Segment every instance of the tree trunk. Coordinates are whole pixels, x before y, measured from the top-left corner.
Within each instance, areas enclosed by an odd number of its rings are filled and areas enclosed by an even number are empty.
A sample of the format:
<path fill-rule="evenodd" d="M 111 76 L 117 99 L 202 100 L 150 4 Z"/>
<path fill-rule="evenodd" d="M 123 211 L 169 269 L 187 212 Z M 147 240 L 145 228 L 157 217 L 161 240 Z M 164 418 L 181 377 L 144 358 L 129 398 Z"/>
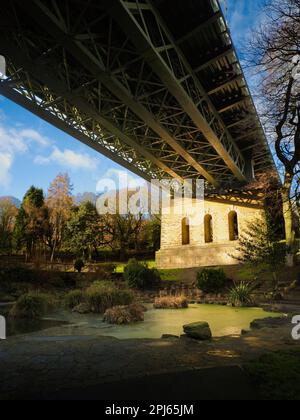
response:
<path fill-rule="evenodd" d="M 293 220 L 293 210 L 290 195 L 292 184 L 292 179 L 294 178 L 287 174 L 285 177 L 284 185 L 282 190 L 283 210 L 283 214 L 285 226 L 285 231 L 287 250 L 287 266 L 294 266 L 294 256 L 295 234 Z"/>
<path fill-rule="evenodd" d="M 51 260 L 50 260 L 51 262 L 51 266 L 53 263 L 55 254 L 57 242 L 56 238 L 55 240 L 52 248 L 51 256 Z"/>

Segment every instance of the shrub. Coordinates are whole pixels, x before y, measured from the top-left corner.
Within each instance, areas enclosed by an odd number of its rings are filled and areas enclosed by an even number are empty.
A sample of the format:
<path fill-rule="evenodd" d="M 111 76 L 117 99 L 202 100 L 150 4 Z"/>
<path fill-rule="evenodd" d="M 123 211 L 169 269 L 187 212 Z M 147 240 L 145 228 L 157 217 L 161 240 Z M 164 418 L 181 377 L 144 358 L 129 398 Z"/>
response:
<path fill-rule="evenodd" d="M 102 264 L 98 264 L 91 267 L 92 270 L 100 276 L 98 277 L 104 280 L 108 280 L 111 279 L 116 270 L 117 266 L 117 264 L 109 263 L 100 263 Z"/>
<path fill-rule="evenodd" d="M 235 285 L 235 287 L 231 289 L 229 297 L 229 304 L 234 305 L 232 306 L 242 307 L 250 305 L 252 301 L 252 297 L 251 296 L 254 289 L 252 285 L 250 285 L 250 283 L 243 282 L 239 283 L 241 284 Z"/>
<path fill-rule="evenodd" d="M 186 297 L 184 296 L 165 296 L 167 297 L 162 297 L 156 298 L 154 304 L 154 308 L 159 309 L 179 309 L 188 308 L 188 301 Z"/>
<path fill-rule="evenodd" d="M 146 263 L 140 262 L 132 258 L 124 270 L 124 277 L 128 284 L 130 288 L 145 289 L 150 289 L 158 286 L 161 280 L 158 270 L 154 269 L 149 269 Z"/>
<path fill-rule="evenodd" d="M 71 291 L 65 295 L 64 300 L 64 306 L 69 309 L 73 309 L 84 302 L 85 298 L 84 293 L 80 290 L 73 290 L 75 291 Z"/>
<path fill-rule="evenodd" d="M 142 305 L 132 305 L 128 306 L 116 306 L 112 308 L 107 310 L 104 315 L 104 322 L 111 324 L 116 324 L 118 325 L 135 323 L 144 321 L 144 314 L 145 310 Z"/>
<path fill-rule="evenodd" d="M 24 295 L 20 297 L 10 312 L 10 316 L 15 318 L 36 319 L 40 319 L 45 316 L 47 311 L 52 305 L 51 298 L 47 295 L 36 292 L 32 292 Z"/>
<path fill-rule="evenodd" d="M 81 259 L 77 259 L 74 264 L 74 269 L 79 273 L 81 273 L 82 270 L 85 266 L 84 261 Z"/>
<path fill-rule="evenodd" d="M 222 269 L 205 269 L 203 270 L 197 274 L 197 287 L 205 293 L 217 293 L 222 290 L 225 286 L 228 280 L 225 273 Z"/>
<path fill-rule="evenodd" d="M 108 309 L 114 306 L 128 305 L 133 302 L 133 294 L 128 290 L 122 290 L 117 288 L 114 284 L 105 282 L 94 282 L 86 291 L 86 299 L 91 311 L 95 313 L 104 313 Z"/>
<path fill-rule="evenodd" d="M 96 265 L 96 270 L 99 269 L 104 271 L 108 273 L 109 274 L 113 274 L 115 271 L 117 267 L 117 264 L 115 263 L 103 263 Z"/>

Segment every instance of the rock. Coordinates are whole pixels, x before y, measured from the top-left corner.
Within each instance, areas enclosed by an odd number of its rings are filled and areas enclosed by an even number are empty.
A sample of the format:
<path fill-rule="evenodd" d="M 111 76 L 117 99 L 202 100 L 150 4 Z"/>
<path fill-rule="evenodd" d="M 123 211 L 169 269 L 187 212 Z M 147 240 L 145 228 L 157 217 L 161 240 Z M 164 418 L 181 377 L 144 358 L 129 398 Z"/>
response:
<path fill-rule="evenodd" d="M 90 313 L 90 309 L 88 304 L 84 303 L 82 303 L 80 304 L 74 308 L 72 312 L 82 314 L 86 314 Z"/>
<path fill-rule="evenodd" d="M 161 338 L 162 339 L 179 339 L 179 336 L 168 334 L 163 334 Z"/>
<path fill-rule="evenodd" d="M 184 331 L 187 336 L 194 339 L 202 341 L 210 340 L 212 337 L 212 333 L 208 323 L 206 322 L 198 322 L 194 323 L 183 326 Z"/>
<path fill-rule="evenodd" d="M 289 322 L 289 320 L 285 317 L 279 317 L 277 318 L 267 318 L 258 320 L 254 320 L 250 325 L 251 330 L 259 330 L 265 328 L 277 328 L 282 326 Z"/>

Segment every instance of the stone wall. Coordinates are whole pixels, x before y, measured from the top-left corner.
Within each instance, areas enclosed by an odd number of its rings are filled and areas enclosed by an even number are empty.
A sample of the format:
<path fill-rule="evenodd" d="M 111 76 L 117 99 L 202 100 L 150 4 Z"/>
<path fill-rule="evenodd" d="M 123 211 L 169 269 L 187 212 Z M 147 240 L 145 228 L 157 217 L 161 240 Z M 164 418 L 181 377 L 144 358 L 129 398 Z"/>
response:
<path fill-rule="evenodd" d="M 235 212 L 237 216 L 238 230 L 240 235 L 246 228 L 248 223 L 258 218 L 262 217 L 262 210 L 258 207 L 246 205 L 219 202 L 206 200 L 202 201 L 193 200 L 193 203 L 185 206 L 184 212 L 173 202 L 171 208 L 165 208 L 163 212 L 162 221 L 161 244 L 161 250 L 157 253 L 156 257 L 158 268 L 164 269 L 173 268 L 189 268 L 205 266 L 212 266 L 237 264 L 237 260 L 232 256 L 237 254 L 236 249 L 239 241 L 230 241 L 230 228 L 229 217 L 230 213 Z M 206 215 L 211 215 L 211 222 L 213 241 L 212 243 L 205 243 L 205 229 L 204 220 Z M 182 246 L 184 234 L 182 224 L 184 218 L 189 219 L 189 244 Z"/>

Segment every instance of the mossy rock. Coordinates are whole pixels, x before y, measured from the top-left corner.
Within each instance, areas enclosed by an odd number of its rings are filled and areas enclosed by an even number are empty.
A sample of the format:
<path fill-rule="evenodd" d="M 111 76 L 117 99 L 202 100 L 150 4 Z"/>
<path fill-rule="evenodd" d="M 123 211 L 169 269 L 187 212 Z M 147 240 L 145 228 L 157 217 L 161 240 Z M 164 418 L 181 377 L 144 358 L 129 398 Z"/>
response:
<path fill-rule="evenodd" d="M 211 340 L 212 336 L 212 333 L 209 324 L 206 322 L 197 322 L 192 324 L 184 325 L 183 327 L 185 334 L 190 338 L 196 339 L 197 340 L 204 341 Z"/>

